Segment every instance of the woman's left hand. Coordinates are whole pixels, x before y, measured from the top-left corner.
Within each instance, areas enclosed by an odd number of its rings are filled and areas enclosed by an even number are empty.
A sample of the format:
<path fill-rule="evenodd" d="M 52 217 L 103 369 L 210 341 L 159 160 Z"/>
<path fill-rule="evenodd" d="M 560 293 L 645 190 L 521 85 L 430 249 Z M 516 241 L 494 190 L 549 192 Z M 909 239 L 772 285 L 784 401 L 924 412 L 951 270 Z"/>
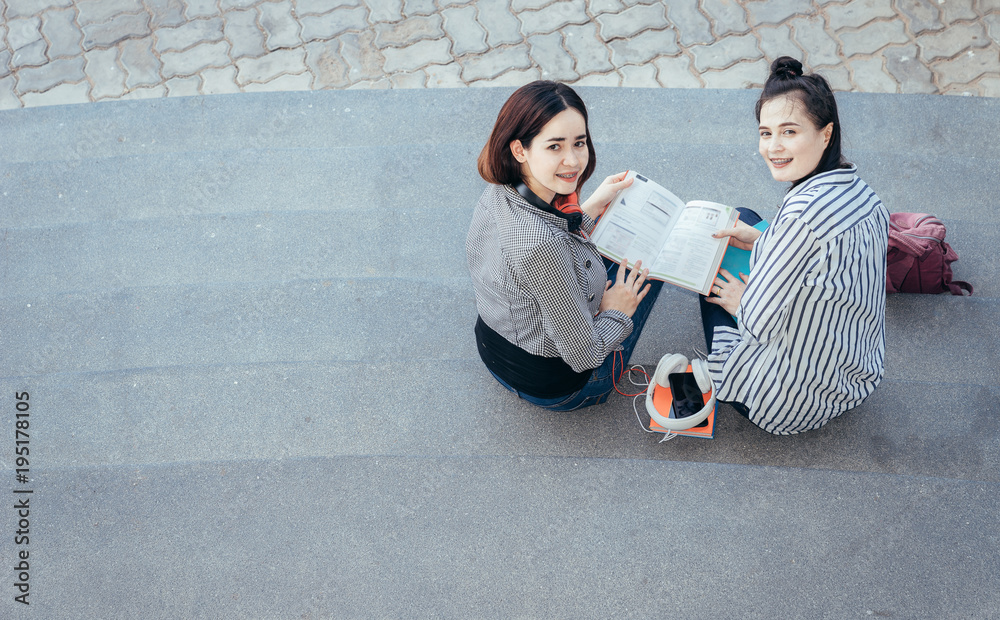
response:
<path fill-rule="evenodd" d="M 635 178 L 626 180 L 627 171 L 608 176 L 580 208 L 592 219 L 596 220 L 604 211 L 618 192 L 630 186 L 633 182 Z"/>
<path fill-rule="evenodd" d="M 707 297 L 707 301 L 721 306 L 732 315 L 736 315 L 742 296 L 746 288 L 746 274 L 739 273 L 739 278 L 733 275 L 725 269 L 720 269 L 719 275 L 716 278 L 710 292 L 712 296 Z"/>

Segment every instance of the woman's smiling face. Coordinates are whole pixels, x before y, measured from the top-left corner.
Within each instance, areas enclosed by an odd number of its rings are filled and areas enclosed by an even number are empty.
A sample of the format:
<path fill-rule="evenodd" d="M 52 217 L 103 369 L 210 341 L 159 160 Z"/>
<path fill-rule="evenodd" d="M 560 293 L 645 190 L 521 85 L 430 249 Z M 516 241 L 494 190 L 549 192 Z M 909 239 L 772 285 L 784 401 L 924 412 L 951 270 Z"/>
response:
<path fill-rule="evenodd" d="M 818 130 L 804 110 L 804 104 L 795 97 L 781 96 L 765 102 L 761 109 L 759 131 L 759 152 L 765 160 L 775 180 L 793 183 L 807 176 L 816 169 L 830 140 L 833 128 L 833 122 Z"/>
<path fill-rule="evenodd" d="M 587 145 L 587 129 L 585 119 L 576 109 L 568 108 L 552 118 L 532 141 L 530 147 L 525 149 L 519 140 L 511 142 L 510 147 L 515 159 L 521 164 L 523 177 L 529 189 L 545 202 L 550 203 L 556 194 L 568 195 L 576 191 L 580 175 L 586 168 L 589 161 L 589 153 Z"/>

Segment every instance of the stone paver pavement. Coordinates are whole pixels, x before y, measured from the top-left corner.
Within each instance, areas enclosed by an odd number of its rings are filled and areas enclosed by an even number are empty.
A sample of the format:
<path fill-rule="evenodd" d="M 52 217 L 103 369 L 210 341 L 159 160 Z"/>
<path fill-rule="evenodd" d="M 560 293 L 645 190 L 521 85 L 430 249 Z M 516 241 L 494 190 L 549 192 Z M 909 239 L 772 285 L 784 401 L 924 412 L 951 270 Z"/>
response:
<path fill-rule="evenodd" d="M 542 77 L 580 85 L 689 88 L 759 88 L 770 60 L 788 53 L 827 77 L 838 91 L 947 94 L 1000 97 L 1000 0 L 672 0 L 666 3 L 643 0 L 93 0 L 0 0 L 0 109 L 120 99 L 277 90 L 514 86 Z"/>

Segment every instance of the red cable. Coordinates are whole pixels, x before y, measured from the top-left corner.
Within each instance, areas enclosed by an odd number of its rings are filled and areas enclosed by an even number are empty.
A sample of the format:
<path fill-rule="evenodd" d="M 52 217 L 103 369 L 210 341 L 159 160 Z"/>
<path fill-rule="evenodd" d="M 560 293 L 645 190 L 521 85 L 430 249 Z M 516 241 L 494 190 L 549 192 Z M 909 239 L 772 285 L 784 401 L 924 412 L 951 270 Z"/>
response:
<path fill-rule="evenodd" d="M 614 351 L 613 355 L 612 378 L 613 378 L 615 391 L 624 396 L 629 397 L 634 397 L 644 393 L 645 393 L 646 389 L 636 394 L 626 394 L 618 389 L 617 383 L 620 381 L 626 370 L 624 364 L 621 351 Z M 647 385 L 651 380 L 648 374 L 644 370 L 633 367 L 627 371 L 632 372 L 637 370 L 647 377 Z M 622 360 L 622 369 L 621 373 L 615 376 L 616 361 Z"/>

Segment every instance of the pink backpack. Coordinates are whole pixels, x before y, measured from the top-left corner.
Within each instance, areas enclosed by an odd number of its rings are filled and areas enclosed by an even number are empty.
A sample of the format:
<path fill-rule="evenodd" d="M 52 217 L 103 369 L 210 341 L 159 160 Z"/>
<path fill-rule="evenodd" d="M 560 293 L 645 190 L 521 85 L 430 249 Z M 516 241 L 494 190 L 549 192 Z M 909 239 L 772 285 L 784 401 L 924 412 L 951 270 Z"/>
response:
<path fill-rule="evenodd" d="M 958 259 L 957 253 L 944 241 L 946 230 L 944 225 L 935 215 L 914 213 L 892 213 L 890 217 L 887 262 L 887 292 L 922 293 L 936 294 L 949 291 L 954 295 L 963 295 L 963 289 L 972 295 L 973 286 L 963 281 L 952 281 L 952 270 L 950 264 Z"/>

